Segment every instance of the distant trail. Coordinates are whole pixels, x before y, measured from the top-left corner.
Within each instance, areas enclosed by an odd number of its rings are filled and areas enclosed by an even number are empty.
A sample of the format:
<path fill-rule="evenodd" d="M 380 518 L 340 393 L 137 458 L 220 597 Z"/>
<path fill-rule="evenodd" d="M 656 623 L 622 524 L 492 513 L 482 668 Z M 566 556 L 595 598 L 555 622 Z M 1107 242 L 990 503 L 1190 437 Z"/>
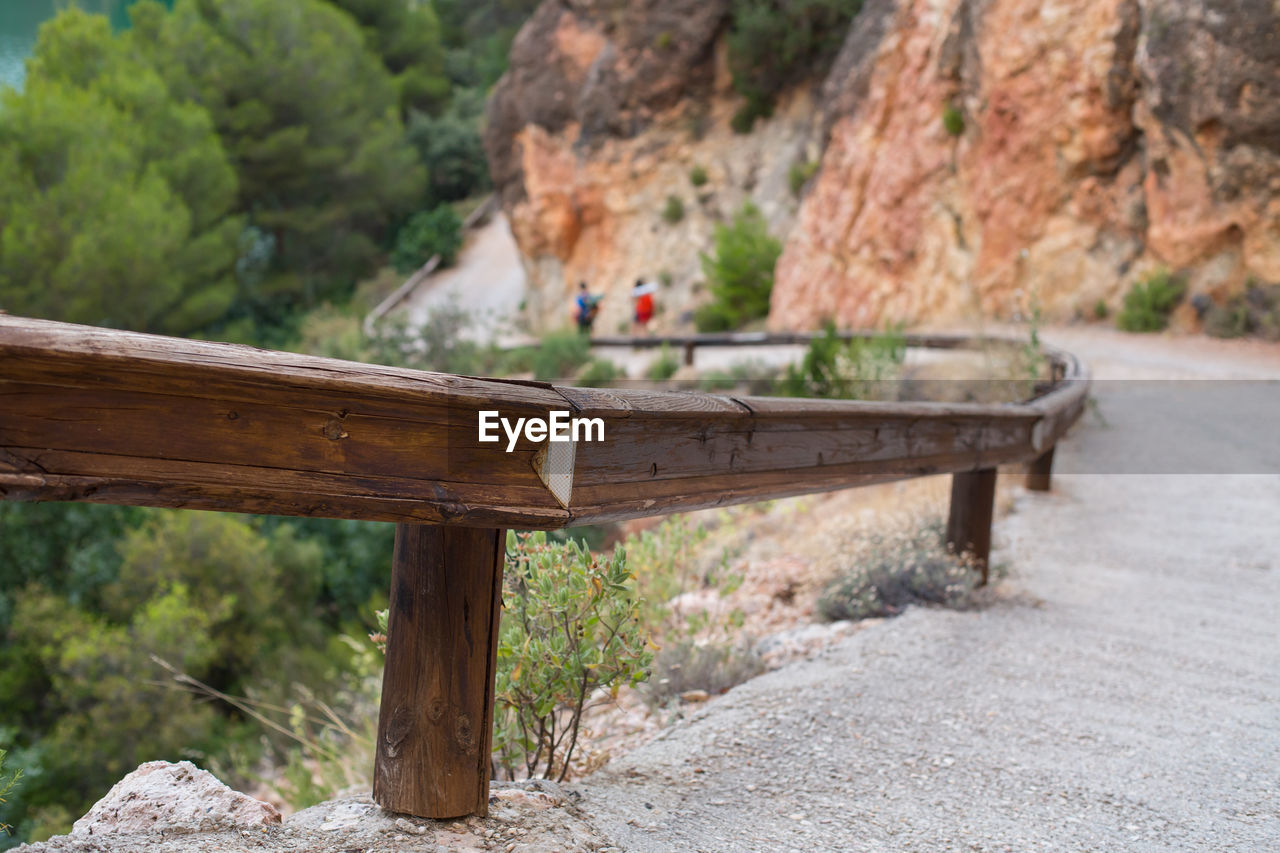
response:
<path fill-rule="evenodd" d="M 500 212 L 494 214 L 488 223 L 474 230 L 469 236 L 455 266 L 439 272 L 407 298 L 401 309 L 407 311 L 411 324 L 422 324 L 434 308 L 451 302 L 471 314 L 474 322 L 471 334 L 479 340 L 500 339 L 507 335 L 525 296 L 526 278 L 521 259 L 505 215 Z"/>
<path fill-rule="evenodd" d="M 621 758 L 580 786 L 589 818 L 624 849 L 637 851 L 990 850 L 1280 850 L 1280 475 L 1060 474 L 1051 494 L 1020 496 L 1014 513 L 997 526 L 997 560 L 1013 566 L 1001 604 L 976 613 L 918 610 L 851 636 L 819 659 L 787 667 L 735 688 L 653 742 Z M 1280 348 L 1246 343 L 1128 336 L 1096 328 L 1049 330 L 1047 339 L 1092 362 L 1097 378 L 1280 378 Z M 1143 400 L 1103 381 L 1097 391 L 1108 427 L 1089 417 L 1059 449 L 1061 469 L 1089 470 L 1089 458 L 1140 456 L 1166 425 L 1150 422 Z M 1207 453 L 1224 423 L 1193 417 L 1176 425 L 1178 442 L 1190 453 Z M 1277 442 L 1274 430 L 1237 430 L 1226 435 L 1236 450 L 1266 451 Z M 1258 404 L 1280 406 L 1280 393 Z"/>

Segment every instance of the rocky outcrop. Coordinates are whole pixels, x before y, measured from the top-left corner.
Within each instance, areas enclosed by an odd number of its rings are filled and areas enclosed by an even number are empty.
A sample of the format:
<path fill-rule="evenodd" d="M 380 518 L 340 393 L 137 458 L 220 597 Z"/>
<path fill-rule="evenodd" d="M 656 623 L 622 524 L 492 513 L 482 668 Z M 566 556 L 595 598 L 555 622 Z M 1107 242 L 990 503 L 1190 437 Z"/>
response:
<path fill-rule="evenodd" d="M 605 302 L 604 332 L 626 314 L 625 288 L 635 276 L 669 272 L 665 325 L 677 325 L 700 299 L 698 253 L 709 249 L 712 227 L 749 198 L 762 205 L 775 232 L 788 238 L 778 265 L 770 323 L 777 328 L 810 327 L 829 315 L 844 325 L 869 326 L 888 321 L 948 325 L 984 317 L 1014 317 L 1038 307 L 1053 320 L 1090 312 L 1099 299 L 1114 305 L 1136 277 L 1159 266 L 1187 271 L 1191 290 L 1221 299 L 1242 289 L 1249 278 L 1280 282 L 1280 8 L 1260 0 L 866 0 L 826 78 L 787 97 L 775 118 L 742 137 L 727 128 L 737 103 L 723 62 L 727 3 L 664 0 L 632 4 L 546 0 L 516 41 L 509 73 L 494 93 L 487 141 L 495 178 L 531 275 L 533 318 L 545 326 L 559 319 L 579 278 L 618 296 Z M 821 154 L 821 166 L 797 210 L 785 177 L 791 165 Z M 668 195 L 682 199 L 687 216 L 672 226 L 660 217 Z M 688 184 L 689 168 L 705 165 L 711 180 L 700 190 Z"/>
<path fill-rule="evenodd" d="M 1226 4 L 1123 0 L 950 0 L 902 0 L 879 4 L 893 22 L 858 19 L 826 87 L 831 133 L 818 178 L 779 263 L 770 323 L 777 327 L 807 327 L 826 315 L 850 325 L 871 325 L 888 320 L 951 322 L 982 316 L 1015 316 L 1039 305 L 1050 317 L 1066 319 L 1103 299 L 1113 302 L 1142 270 L 1161 265 L 1190 271 L 1192 289 L 1220 296 L 1242 287 L 1249 276 L 1280 276 L 1278 218 L 1280 115 L 1277 13 L 1266 4 Z M 963 131 L 954 136 L 943 126 L 942 113 L 949 105 L 963 117 Z"/>
<path fill-rule="evenodd" d="M 699 255 L 710 246 L 715 223 L 728 219 L 748 199 L 758 205 L 777 234 L 788 231 L 798 206 L 787 176 L 792 164 L 818 157 L 818 112 L 813 98 L 803 90 L 783 99 L 772 118 L 748 135 L 733 134 L 728 123 L 739 104 L 726 69 L 723 40 L 728 0 L 649 0 L 635 3 L 546 0 L 513 43 L 510 68 L 490 99 L 486 139 L 491 171 L 524 259 L 531 289 L 526 310 L 537 327 L 564 325 L 577 281 L 586 280 L 595 291 L 606 293 L 596 330 L 615 334 L 630 317 L 629 291 L 636 277 L 659 279 L 665 285 L 657 297 L 658 327 L 678 325 L 700 299 L 701 271 Z M 669 204 L 678 204 L 681 216 L 663 217 Z M 690 180 L 696 168 L 706 173 L 704 184 Z"/>
<path fill-rule="evenodd" d="M 71 837 L 97 837 L 157 832 L 176 833 L 197 833 L 233 829 L 256 829 L 281 823 L 281 815 L 273 806 L 232 790 L 211 774 L 186 761 L 175 763 L 155 761 L 143 764 L 119 782 L 81 818 L 75 822 Z"/>

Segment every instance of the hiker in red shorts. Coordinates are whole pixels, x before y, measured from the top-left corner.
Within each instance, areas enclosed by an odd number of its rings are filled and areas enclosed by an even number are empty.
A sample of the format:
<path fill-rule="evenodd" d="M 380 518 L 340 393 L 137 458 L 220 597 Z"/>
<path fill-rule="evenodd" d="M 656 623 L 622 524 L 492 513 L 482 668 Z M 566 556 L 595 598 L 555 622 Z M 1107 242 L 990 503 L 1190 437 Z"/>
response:
<path fill-rule="evenodd" d="M 652 318 L 654 311 L 654 302 L 653 295 L 657 288 L 652 282 L 646 284 L 641 279 L 637 279 L 633 288 L 632 297 L 634 304 L 634 314 L 635 334 L 648 331 L 647 325 Z"/>

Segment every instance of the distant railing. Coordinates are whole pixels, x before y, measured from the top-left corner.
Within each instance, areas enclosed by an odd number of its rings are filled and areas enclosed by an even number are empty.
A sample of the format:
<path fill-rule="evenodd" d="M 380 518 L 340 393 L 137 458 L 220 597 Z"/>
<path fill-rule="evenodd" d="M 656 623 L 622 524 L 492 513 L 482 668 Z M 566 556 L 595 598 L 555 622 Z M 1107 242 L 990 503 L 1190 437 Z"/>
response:
<path fill-rule="evenodd" d="M 1090 384 L 1086 369 L 1068 352 L 1046 350 L 1055 382 L 1032 401 L 997 404 L 793 399 L 689 392 L 577 388 L 539 382 L 473 378 L 354 363 L 220 344 L 0 316 L 0 500 L 77 501 L 397 522 L 390 625 L 374 780 L 374 798 L 390 810 L 434 818 L 486 813 L 496 645 L 506 527 L 549 529 L 789 496 L 942 473 L 954 474 L 947 539 L 958 549 L 972 552 L 986 573 L 997 465 L 1030 462 L 1029 487 L 1047 490 L 1055 443 L 1082 413 Z M 482 412 L 554 424 L 559 415 L 603 432 L 603 440 L 540 441 L 536 430 L 482 442 Z M 804 343 L 809 335 L 594 339 L 596 345 L 685 346 Z M 906 335 L 907 346 L 956 348 L 975 344 L 966 337 Z"/>

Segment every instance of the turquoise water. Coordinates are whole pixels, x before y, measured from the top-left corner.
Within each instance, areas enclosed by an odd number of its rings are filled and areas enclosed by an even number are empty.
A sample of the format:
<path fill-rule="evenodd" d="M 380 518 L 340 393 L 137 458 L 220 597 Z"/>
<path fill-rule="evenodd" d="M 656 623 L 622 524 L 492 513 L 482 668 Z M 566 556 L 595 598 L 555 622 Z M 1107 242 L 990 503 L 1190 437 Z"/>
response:
<path fill-rule="evenodd" d="M 108 15 L 116 29 L 128 26 L 127 8 L 135 0 L 81 0 L 74 4 L 66 0 L 0 0 L 0 84 L 21 87 L 25 76 L 24 62 L 33 50 L 39 25 L 62 9 L 70 5 L 77 5 L 90 12 Z"/>

